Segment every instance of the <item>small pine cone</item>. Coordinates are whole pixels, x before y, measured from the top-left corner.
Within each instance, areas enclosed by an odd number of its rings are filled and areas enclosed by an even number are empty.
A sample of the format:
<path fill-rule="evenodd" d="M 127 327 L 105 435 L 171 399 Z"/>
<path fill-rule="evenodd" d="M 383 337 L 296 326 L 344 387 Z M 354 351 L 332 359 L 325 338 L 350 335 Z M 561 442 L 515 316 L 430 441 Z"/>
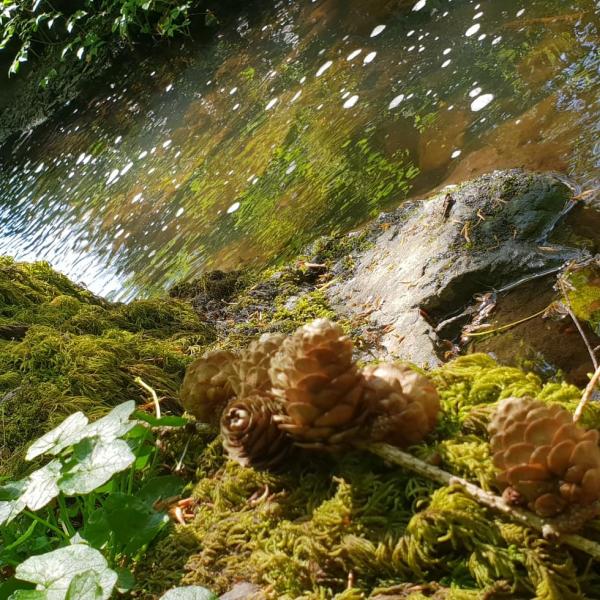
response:
<path fill-rule="evenodd" d="M 597 430 L 587 431 L 572 422 L 572 415 L 559 405 L 549 405 L 526 397 L 505 399 L 499 405 L 489 425 L 490 441 L 494 464 L 499 471 L 497 481 L 501 488 L 510 488 L 508 497 L 513 496 L 540 516 L 547 519 L 568 511 L 573 513 L 600 500 L 600 450 L 598 446 L 599 434 Z"/>
<path fill-rule="evenodd" d="M 352 358 L 353 346 L 351 341 L 338 326 L 325 319 L 319 319 L 300 328 L 284 341 L 278 353 L 273 357 L 269 371 L 273 394 L 284 401 L 286 414 L 278 418 L 280 427 L 291 434 L 299 446 L 320 449 L 339 450 L 357 433 L 366 416 L 362 400 L 362 378 Z"/>
<path fill-rule="evenodd" d="M 226 404 L 234 395 L 231 380 L 235 375 L 233 366 L 238 357 L 227 351 L 215 351 L 208 353 L 192 362 L 187 368 L 180 393 L 180 401 L 185 410 L 195 416 L 199 421 L 218 425 L 221 415 Z"/>
<path fill-rule="evenodd" d="M 405 447 L 422 441 L 435 427 L 440 406 L 436 388 L 429 379 L 404 365 L 388 363 L 365 367 L 363 371 L 365 390 L 365 400 L 374 415 L 369 426 L 369 438 L 374 441 L 382 441 L 396 446 Z"/>
<path fill-rule="evenodd" d="M 271 386 L 269 371 L 271 360 L 278 350 L 285 339 L 285 335 L 273 333 L 262 334 L 259 339 L 252 342 L 241 354 L 239 359 L 235 364 L 234 369 L 235 375 L 229 379 L 236 397 L 245 397 L 257 391 L 268 391 Z"/>
<path fill-rule="evenodd" d="M 280 465 L 287 455 L 292 447 L 291 438 L 275 424 L 274 417 L 281 413 L 282 409 L 281 403 L 267 394 L 255 394 L 248 397 L 231 401 L 224 410 L 221 420 L 221 432 L 223 440 L 223 445 L 229 457 L 243 466 L 251 466 L 258 469 L 264 469 Z"/>

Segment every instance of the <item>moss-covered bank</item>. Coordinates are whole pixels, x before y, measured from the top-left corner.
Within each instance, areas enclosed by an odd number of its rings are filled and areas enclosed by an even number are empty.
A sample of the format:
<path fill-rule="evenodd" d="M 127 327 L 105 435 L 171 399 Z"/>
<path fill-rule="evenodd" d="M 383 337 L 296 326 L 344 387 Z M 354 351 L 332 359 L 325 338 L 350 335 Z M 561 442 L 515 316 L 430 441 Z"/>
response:
<path fill-rule="evenodd" d="M 213 329 L 201 320 L 189 304 L 173 298 L 136 301 L 129 304 L 110 304 L 71 282 L 44 263 L 22 264 L 3 257 L 0 261 L 0 417 L 2 425 L 0 460 L 0 475 L 15 473 L 21 462 L 24 445 L 74 411 L 81 410 L 93 415 L 126 400 L 145 401 L 144 391 L 133 382 L 138 375 L 168 401 L 176 399 L 180 382 L 189 359 L 189 347 L 209 343 L 215 336 Z"/>

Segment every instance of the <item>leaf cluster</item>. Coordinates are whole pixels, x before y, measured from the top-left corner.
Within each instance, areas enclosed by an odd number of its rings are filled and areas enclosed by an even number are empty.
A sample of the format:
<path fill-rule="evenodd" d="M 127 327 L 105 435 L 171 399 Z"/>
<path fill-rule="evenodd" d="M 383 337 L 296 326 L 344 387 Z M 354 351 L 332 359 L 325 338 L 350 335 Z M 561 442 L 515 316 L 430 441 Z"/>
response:
<path fill-rule="evenodd" d="M 0 50 L 10 49 L 13 59 L 9 69 L 9 75 L 17 74 L 22 64 L 30 60 L 31 56 L 42 52 L 44 47 L 61 45 L 61 59 L 71 54 L 80 60 L 92 61 L 104 46 L 116 42 L 132 42 L 143 36 L 170 37 L 188 30 L 193 2 L 178 0 L 78 0 L 61 5 L 47 0 L 1 0 L 0 5 Z M 50 72 L 42 83 L 47 84 L 54 73 Z M 212 19 L 212 13 L 207 13 L 207 23 Z"/>
<path fill-rule="evenodd" d="M 91 423 L 82 412 L 73 413 L 57 427 L 33 442 L 28 449 L 26 459 L 39 466 L 20 480 L 6 482 L 0 486 L 0 570 L 15 574 L 0 586 L 0 597 L 12 600 L 97 600 L 111 598 L 114 589 L 125 591 L 134 587 L 133 577 L 128 567 L 140 559 L 148 545 L 169 523 L 168 514 L 156 508 L 158 500 L 177 496 L 183 487 L 181 479 L 173 475 L 158 475 L 157 452 L 153 433 L 147 422 L 160 426 L 178 426 L 187 422 L 170 416 L 159 420 L 137 412 L 134 420 L 135 401 L 128 401 L 117 406 L 107 415 Z M 169 598 L 210 600 L 213 596 L 203 588 L 191 589 L 171 590 Z M 43 456 L 49 460 L 41 465 Z"/>

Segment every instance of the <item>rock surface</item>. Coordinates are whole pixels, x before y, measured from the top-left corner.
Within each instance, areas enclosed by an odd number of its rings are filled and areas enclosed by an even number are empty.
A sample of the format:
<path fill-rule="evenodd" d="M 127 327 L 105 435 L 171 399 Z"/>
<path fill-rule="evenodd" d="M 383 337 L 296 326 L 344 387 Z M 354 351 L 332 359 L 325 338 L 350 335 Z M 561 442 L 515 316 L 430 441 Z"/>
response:
<path fill-rule="evenodd" d="M 526 173 L 520 169 L 495 172 L 423 200 L 407 203 L 395 211 L 381 215 L 370 227 L 371 248 L 356 256 L 350 273 L 328 288 L 329 299 L 340 312 L 351 315 L 369 316 L 371 324 L 381 330 L 381 358 L 400 358 L 424 365 L 438 365 L 436 326 L 445 319 L 455 315 L 479 293 L 503 288 L 519 281 L 559 269 L 567 261 L 588 257 L 586 250 L 549 243 L 548 238 L 572 205 L 570 188 L 555 175 Z"/>

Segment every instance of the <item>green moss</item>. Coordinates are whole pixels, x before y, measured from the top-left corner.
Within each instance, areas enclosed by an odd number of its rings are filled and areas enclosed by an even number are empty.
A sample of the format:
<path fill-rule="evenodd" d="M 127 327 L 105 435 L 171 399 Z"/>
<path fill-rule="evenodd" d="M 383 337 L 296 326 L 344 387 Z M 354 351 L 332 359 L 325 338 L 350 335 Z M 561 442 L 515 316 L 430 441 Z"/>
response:
<path fill-rule="evenodd" d="M 23 450 L 29 441 L 72 412 L 83 409 L 88 414 L 100 414 L 111 406 L 130 399 L 146 402 L 145 392 L 133 382 L 138 376 L 154 388 L 167 404 L 176 400 L 179 386 L 190 357 L 188 351 L 189 343 L 206 344 L 215 338 L 213 330 L 202 321 L 188 303 L 175 298 L 135 301 L 126 305 L 109 303 L 93 295 L 54 271 L 45 263 L 24 264 L 0 257 L 0 325 L 24 325 L 27 331 L 22 339 L 0 342 L 0 407 L 4 416 L 0 475 L 9 474 L 18 468 Z"/>
<path fill-rule="evenodd" d="M 222 460 L 219 438 L 198 450 L 198 483 L 193 494 L 200 504 L 193 523 L 176 529 L 154 549 L 172 557 L 178 547 L 189 557 L 176 563 L 177 576 L 169 572 L 168 582 L 205 585 L 221 593 L 242 579 L 260 584 L 269 599 L 287 600 L 304 599 L 368 598 L 384 591 L 437 580 L 443 587 L 431 597 L 473 599 L 503 591 L 511 597 L 534 597 L 544 600 L 596 597 L 600 594 L 599 578 L 587 576 L 588 562 L 519 525 L 507 522 L 462 493 L 458 488 L 442 488 L 369 455 L 353 452 L 336 458 L 307 453 L 291 461 L 283 473 L 259 473 Z M 494 476 L 484 427 L 495 402 L 510 395 L 530 394 L 546 402 L 559 402 L 572 410 L 581 392 L 577 388 L 560 382 L 543 383 L 536 375 L 501 366 L 487 355 L 472 355 L 457 359 L 431 373 L 441 393 L 443 413 L 436 431 L 427 442 L 412 450 L 421 457 L 439 455 L 444 469 L 491 489 Z M 140 583 L 157 595 L 166 588 L 154 578 L 141 575 Z M 600 424 L 595 408 L 587 415 L 590 423 Z M 353 587 L 347 590 L 348 574 L 353 573 Z"/>
<path fill-rule="evenodd" d="M 281 323 L 281 330 L 285 333 L 291 333 L 304 324 L 312 320 L 319 318 L 325 318 L 334 320 L 338 320 L 337 314 L 332 309 L 325 294 L 321 291 L 317 290 L 305 294 L 301 296 L 288 307 L 283 303 L 288 299 L 281 299 L 276 303 L 277 309 L 272 318 L 276 322 Z"/>
<path fill-rule="evenodd" d="M 583 268 L 567 274 L 566 279 L 568 286 L 568 295 L 573 311 L 577 317 L 583 321 L 588 322 L 597 335 L 600 335 L 600 264 L 595 262 Z"/>

